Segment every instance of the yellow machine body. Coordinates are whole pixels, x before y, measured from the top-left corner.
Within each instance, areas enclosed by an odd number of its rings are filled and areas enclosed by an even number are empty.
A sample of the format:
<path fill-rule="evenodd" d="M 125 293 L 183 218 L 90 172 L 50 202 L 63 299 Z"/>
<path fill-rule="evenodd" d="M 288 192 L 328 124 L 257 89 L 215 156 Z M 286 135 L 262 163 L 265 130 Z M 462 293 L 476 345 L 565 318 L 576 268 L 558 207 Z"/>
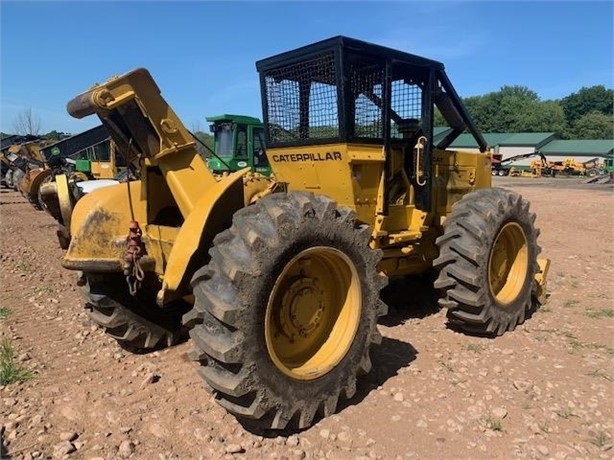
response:
<path fill-rule="evenodd" d="M 139 222 L 146 251 L 141 260 L 143 270 L 155 272 L 160 284 L 158 299 L 160 304 L 188 294 L 186 271 L 190 262 L 206 260 L 207 254 L 197 250 L 208 245 L 216 234 L 229 227 L 234 212 L 248 204 L 254 196 L 270 189 L 270 180 L 256 180 L 248 168 L 217 179 L 207 167 L 205 161 L 196 151 L 195 143 L 181 122 L 160 95 L 160 91 L 148 72 L 142 68 L 119 77 L 113 78 L 74 99 L 69 105 L 69 112 L 77 117 L 97 112 L 102 121 L 113 127 L 116 116 L 124 116 L 126 110 L 141 114 L 140 121 L 147 124 L 132 128 L 144 137 L 127 139 L 124 131 L 115 133 L 125 144 L 117 146 L 126 154 L 129 162 L 139 162 L 141 179 L 96 190 L 82 197 L 75 205 L 70 224 L 71 243 L 62 263 L 65 268 L 83 271 L 121 271 L 125 266 L 126 238 L 132 221 Z"/>
<path fill-rule="evenodd" d="M 38 196 L 38 192 L 43 182 L 51 176 L 52 172 L 49 168 L 40 168 L 30 169 L 23 177 L 19 184 L 19 188 L 22 194 L 29 198 L 34 199 Z"/>
<path fill-rule="evenodd" d="M 307 428 L 317 416 L 334 414 L 340 399 L 354 396 L 357 376 L 371 370 L 370 348 L 382 341 L 376 322 L 388 310 L 379 293 L 391 276 L 438 272 L 433 287 L 442 291 L 438 303 L 447 310 L 450 324 L 472 333 L 500 335 L 522 323 L 535 302 L 544 302 L 549 261 L 538 261 L 537 232 L 528 202 L 515 192 L 492 186 L 492 152 L 447 78 L 442 63 L 345 37 L 336 37 L 256 62 L 260 76 L 266 143 L 271 177 L 251 173 L 249 168 L 215 177 L 195 148 L 195 141 L 163 98 L 150 74 L 142 68 L 99 84 L 68 102 L 68 113 L 77 118 L 97 114 L 129 165 L 138 165 L 139 179 L 91 191 L 78 200 L 69 216 L 70 201 L 60 206 L 72 237 L 62 266 L 83 272 L 78 281 L 87 298 L 90 318 L 124 346 L 145 349 L 174 344 L 187 329 L 194 344 L 193 358 L 218 402 L 241 421 L 266 429 Z M 481 152 L 454 151 L 449 147 L 464 131 L 470 132 Z M 436 134 L 433 124 L 437 108 L 449 126 Z"/>
<path fill-rule="evenodd" d="M 86 156 L 89 161 L 90 175 L 95 179 L 114 179 L 120 171 L 117 165 L 116 157 L 119 155 L 115 143 L 112 141 L 106 141 L 109 145 L 108 159 L 103 159 L 98 156 L 94 146 L 87 149 L 85 153 Z"/>
<path fill-rule="evenodd" d="M 54 141 L 43 140 L 24 142 L 23 144 L 11 146 L 8 151 L 12 153 L 34 161 L 27 162 L 27 169 L 17 186 L 20 192 L 34 204 L 38 204 L 38 192 L 41 185 L 52 173 L 46 166 L 44 157 L 41 152 L 44 147 Z"/>
<path fill-rule="evenodd" d="M 473 190 L 491 186 L 491 154 L 435 149 L 432 162 L 432 211 L 419 210 L 414 203 L 414 188 L 403 172 L 403 163 L 407 161 L 420 162 L 420 146 L 390 147 L 391 158 L 387 163 L 382 146 L 345 144 L 269 149 L 267 154 L 273 170 L 273 179 L 261 178 L 255 181 L 248 169 L 222 177 L 215 177 L 195 150 L 195 143 L 177 117 L 160 95 L 160 91 L 147 71 L 139 69 L 120 77 L 116 77 L 75 98 L 71 103 L 74 113 L 98 113 L 102 120 L 128 101 L 147 116 L 150 131 L 145 152 L 124 144 L 132 159 L 138 157 L 142 167 L 141 180 L 104 188 L 81 199 L 75 207 L 71 220 L 72 241 L 63 262 L 65 268 L 84 271 L 120 271 L 124 263 L 125 242 L 130 222 L 135 220 L 141 223 L 147 253 L 142 260 L 146 268 L 155 272 L 160 280 L 159 303 L 188 294 L 186 289 L 188 266 L 193 258 L 206 259 L 206 254 L 198 254 L 199 248 L 206 247 L 216 234 L 229 226 L 233 212 L 278 187 L 291 191 L 308 191 L 325 195 L 355 210 L 359 220 L 370 225 L 373 230 L 371 247 L 385 250 L 379 269 L 388 276 L 418 273 L 427 270 L 438 253 L 434 241 L 441 233 L 441 225 L 454 203 Z M 384 216 L 384 188 L 392 189 Z M 163 216 L 170 210 L 178 211 L 172 219 Z M 393 178 L 385 183 L 385 177 Z"/>
<path fill-rule="evenodd" d="M 385 154 L 380 146 L 345 144 L 335 144 L 314 147 L 279 149 L 269 149 L 267 153 L 276 179 L 288 185 L 288 191 L 307 191 L 331 197 L 340 204 L 355 209 L 358 219 L 370 225 L 373 230 L 371 247 L 384 249 L 384 257 L 380 265 L 380 270 L 390 276 L 423 272 L 437 255 L 435 239 L 440 233 L 438 229 L 454 203 L 473 190 L 491 186 L 491 154 L 460 151 L 438 150 L 434 152 L 431 176 L 436 184 L 433 188 L 433 208 L 431 212 L 422 211 L 415 206 L 413 186 L 403 173 L 403 161 L 413 161 L 412 155 L 400 148 L 391 148 L 390 175 L 394 179 L 388 184 L 384 184 Z M 395 190 L 389 201 L 387 215 L 383 215 L 384 186 Z"/>

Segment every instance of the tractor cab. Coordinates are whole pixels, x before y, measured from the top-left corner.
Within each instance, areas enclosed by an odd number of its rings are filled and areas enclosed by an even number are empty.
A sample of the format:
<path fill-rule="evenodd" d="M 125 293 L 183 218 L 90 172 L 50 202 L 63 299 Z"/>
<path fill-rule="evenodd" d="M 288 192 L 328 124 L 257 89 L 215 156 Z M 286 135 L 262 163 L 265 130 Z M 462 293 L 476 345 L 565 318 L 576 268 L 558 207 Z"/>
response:
<path fill-rule="evenodd" d="M 264 137 L 264 129 L 260 120 L 254 117 L 224 114 L 205 118 L 210 123 L 210 129 L 214 137 L 214 151 L 216 155 L 208 160 L 208 166 L 215 173 L 233 172 L 246 167 L 250 167 L 254 171 L 268 176 L 272 172 L 266 155 Z"/>
<path fill-rule="evenodd" d="M 404 203 L 426 212 L 435 207 L 433 193 L 436 162 L 442 170 L 454 163 L 452 159 L 434 153 L 445 150 L 461 133 L 469 130 L 483 153 L 487 148 L 486 142 L 470 118 L 445 73 L 443 63 L 342 36 L 338 36 L 256 62 L 260 77 L 268 154 L 276 179 L 289 184 L 290 190 L 308 190 L 334 197 L 341 203 L 355 208 L 363 221 L 370 221 L 368 215 L 388 215 L 390 206 Z M 434 139 L 433 119 L 437 108 L 449 126 Z"/>
<path fill-rule="evenodd" d="M 88 179 L 113 179 L 127 167 L 123 156 L 117 153 L 115 144 L 110 138 L 96 144 L 89 146 L 71 156 L 75 161 L 75 170 L 86 175 Z"/>

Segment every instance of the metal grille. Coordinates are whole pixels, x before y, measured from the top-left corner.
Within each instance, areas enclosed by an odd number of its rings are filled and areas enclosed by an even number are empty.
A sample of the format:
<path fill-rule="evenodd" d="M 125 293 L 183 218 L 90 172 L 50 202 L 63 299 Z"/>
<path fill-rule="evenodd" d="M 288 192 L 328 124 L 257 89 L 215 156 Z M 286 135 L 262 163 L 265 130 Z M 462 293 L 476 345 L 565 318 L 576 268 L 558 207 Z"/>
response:
<path fill-rule="evenodd" d="M 401 117 L 405 119 L 411 118 L 416 119 L 420 119 L 422 116 L 422 91 L 420 87 L 412 84 L 408 84 L 401 80 L 392 82 L 392 98 L 391 105 L 393 110 Z"/>
<path fill-rule="evenodd" d="M 294 142 L 298 140 L 339 137 L 339 125 L 334 53 L 332 51 L 307 61 L 268 71 L 265 75 L 266 101 L 268 113 L 270 140 L 272 144 Z"/>
<path fill-rule="evenodd" d="M 382 95 L 383 69 L 380 67 L 371 67 L 367 69 L 362 68 L 352 65 L 350 69 L 351 78 L 350 83 L 351 91 L 354 96 L 354 136 L 366 138 L 379 138 L 383 137 L 383 108 Z"/>
<path fill-rule="evenodd" d="M 392 81 L 391 90 L 391 108 L 398 116 L 405 120 L 411 119 L 422 120 L 422 89 L 418 86 L 413 84 L 409 84 L 402 80 Z M 403 137 L 397 132 L 396 124 L 393 120 L 391 128 L 391 137 Z"/>

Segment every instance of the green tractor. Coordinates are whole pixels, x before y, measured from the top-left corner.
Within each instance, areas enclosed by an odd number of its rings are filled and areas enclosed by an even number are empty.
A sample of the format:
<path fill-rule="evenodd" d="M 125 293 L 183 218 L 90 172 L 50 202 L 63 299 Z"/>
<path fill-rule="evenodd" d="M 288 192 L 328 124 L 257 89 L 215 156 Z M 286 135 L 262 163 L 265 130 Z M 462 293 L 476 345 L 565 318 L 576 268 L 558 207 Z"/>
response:
<path fill-rule="evenodd" d="M 271 172 L 271 168 L 265 152 L 264 129 L 262 122 L 257 118 L 246 116 L 225 114 L 216 116 L 206 117 L 207 121 L 211 123 L 210 130 L 214 136 L 214 148 L 215 156 L 208 160 L 208 166 L 215 174 L 230 173 L 248 167 L 254 172 L 269 176 Z"/>
<path fill-rule="evenodd" d="M 610 174 L 614 172 L 614 155 L 609 155 L 609 156 L 605 158 L 603 172 L 606 174 Z"/>

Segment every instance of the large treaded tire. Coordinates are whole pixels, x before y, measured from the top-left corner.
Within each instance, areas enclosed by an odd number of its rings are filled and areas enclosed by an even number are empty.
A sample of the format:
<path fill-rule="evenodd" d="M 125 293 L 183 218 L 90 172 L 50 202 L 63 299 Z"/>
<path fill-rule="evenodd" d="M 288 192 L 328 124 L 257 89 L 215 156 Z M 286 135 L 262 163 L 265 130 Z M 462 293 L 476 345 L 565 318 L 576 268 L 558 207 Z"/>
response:
<path fill-rule="evenodd" d="M 248 428 L 263 429 L 308 428 L 316 418 L 329 416 L 336 411 L 339 398 L 350 398 L 356 393 L 356 375 L 370 372 L 370 345 L 382 342 L 376 326 L 378 316 L 385 314 L 388 309 L 379 297 L 379 292 L 387 283 L 387 278 L 377 273 L 376 267 L 382 252 L 369 249 L 370 232 L 369 226 L 357 223 L 355 213 L 348 208 L 338 207 L 330 198 L 299 192 L 274 194 L 236 212 L 231 228 L 217 235 L 210 253 L 210 263 L 196 272 L 192 280 L 196 307 L 184 316 L 184 324 L 195 325 L 190 332 L 195 348 L 193 357 L 200 362 L 199 373 L 218 402 Z M 280 365 L 267 342 L 278 337 L 270 332 L 269 308 L 285 279 L 289 279 L 287 288 L 281 292 L 291 297 L 297 278 L 284 278 L 287 268 L 306 251 L 340 254 L 357 280 L 360 302 L 351 304 L 355 317 L 356 331 L 347 342 L 348 349 L 336 362 L 330 361 L 330 369 L 314 378 L 293 375 L 293 370 Z M 290 308 L 311 308 L 298 299 Z"/>
<path fill-rule="evenodd" d="M 157 306 L 154 292 L 142 288 L 135 298 L 128 293 L 125 277 L 120 274 L 110 273 L 99 274 L 87 273 L 82 279 L 81 290 L 87 301 L 85 307 L 90 319 L 105 330 L 106 334 L 115 339 L 121 347 L 134 352 L 142 352 L 171 346 L 177 343 L 187 336 L 187 332 L 181 322 L 182 317 L 190 307 L 181 301 L 162 309 Z"/>
<path fill-rule="evenodd" d="M 8 170 L 5 175 L 5 179 L 4 179 L 6 187 L 10 189 L 14 188 L 13 187 L 13 172 L 12 170 Z"/>
<path fill-rule="evenodd" d="M 24 176 L 25 174 L 22 170 L 18 169 L 13 172 L 12 179 L 12 186 L 13 190 L 18 191 L 20 191 L 19 186 L 19 184 L 21 180 Z"/>
<path fill-rule="evenodd" d="M 439 301 L 440 306 L 448 309 L 447 315 L 450 325 L 466 332 L 482 335 L 501 335 L 524 322 L 527 313 L 534 308 L 536 300 L 532 297 L 537 287 L 534 274 L 538 271 L 537 256 L 541 250 L 536 241 L 540 231 L 534 227 L 535 215 L 529 211 L 529 203 L 517 193 L 499 188 L 488 188 L 469 193 L 454 205 L 451 213 L 444 223 L 444 234 L 437 239 L 440 255 L 432 264 L 440 272 L 434 286 L 444 292 Z M 497 271 L 495 264 L 499 264 L 500 274 L 492 273 Z"/>

